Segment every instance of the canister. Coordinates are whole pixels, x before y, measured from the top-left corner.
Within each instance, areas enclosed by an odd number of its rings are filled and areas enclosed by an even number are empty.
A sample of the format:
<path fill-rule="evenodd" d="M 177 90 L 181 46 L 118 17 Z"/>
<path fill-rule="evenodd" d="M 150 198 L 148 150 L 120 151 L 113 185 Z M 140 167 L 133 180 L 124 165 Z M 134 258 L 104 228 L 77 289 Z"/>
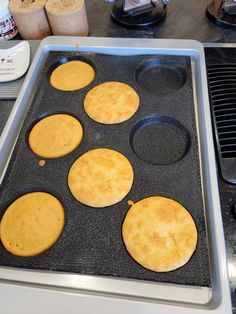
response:
<path fill-rule="evenodd" d="M 20 34 L 22 38 L 26 39 L 33 40 L 37 39 L 38 40 L 50 35 L 51 31 L 47 18 L 44 7 L 45 7 L 46 0 L 11 0 L 9 3 L 9 8 L 15 20 Z"/>
<path fill-rule="evenodd" d="M 89 32 L 85 2 L 84 0 L 47 0 L 45 7 L 51 28 L 54 35 L 75 36 L 87 36 Z"/>

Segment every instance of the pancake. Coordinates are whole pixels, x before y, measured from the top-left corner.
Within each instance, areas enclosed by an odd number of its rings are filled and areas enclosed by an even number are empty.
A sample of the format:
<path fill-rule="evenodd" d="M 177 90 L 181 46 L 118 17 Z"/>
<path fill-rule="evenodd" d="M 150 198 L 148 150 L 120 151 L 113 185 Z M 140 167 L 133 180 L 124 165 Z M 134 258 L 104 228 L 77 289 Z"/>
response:
<path fill-rule="evenodd" d="M 89 151 L 76 160 L 69 171 L 68 180 L 68 184 L 71 192 L 78 201 L 86 205 L 97 208 L 109 206 L 120 202 L 129 192 L 132 186 L 134 176 L 132 167 L 127 158 L 120 153 L 110 149 L 100 148 Z"/>
<path fill-rule="evenodd" d="M 139 108 L 139 96 L 133 88 L 126 84 L 118 82 L 106 82 L 95 87 L 89 91 L 85 98 L 84 103 L 84 108 L 89 117 L 95 121 L 100 123 L 107 124 L 115 124 L 123 122 L 131 118 Z"/>
<path fill-rule="evenodd" d="M 69 62 L 59 65 L 52 73 L 50 77 L 50 84 L 55 88 L 62 91 L 73 91 L 81 89 L 85 87 L 91 83 L 94 80 L 95 76 L 95 72 L 92 66 L 85 62 L 81 61 L 69 61 Z"/>
<path fill-rule="evenodd" d="M 124 220 L 122 228 L 122 234 L 125 245 L 129 253 L 135 261 L 147 269 L 157 272 L 166 272 L 174 270 L 183 266 L 188 262 L 196 248 L 197 242 L 197 230 L 193 219 L 187 210 L 179 203 L 169 198 L 154 196 L 142 200 L 134 204 L 129 210 Z"/>
<path fill-rule="evenodd" d="M 37 155 L 41 157 L 48 158 L 56 158 L 64 156 L 68 154 L 78 147 L 82 139 L 83 135 L 83 130 L 81 125 L 79 121 L 75 118 L 69 115 L 65 114 L 56 114 L 47 117 L 39 121 L 32 129 L 29 135 L 29 145 L 32 151 Z"/>
<path fill-rule="evenodd" d="M 6 210 L 1 221 L 0 228 L 0 234 L 3 245 L 8 252 L 18 256 L 34 256 L 45 251 L 53 245 L 57 241 L 63 230 L 64 226 L 64 210 L 60 202 L 53 196 L 44 192 L 35 192 L 26 194 L 15 200 Z"/>

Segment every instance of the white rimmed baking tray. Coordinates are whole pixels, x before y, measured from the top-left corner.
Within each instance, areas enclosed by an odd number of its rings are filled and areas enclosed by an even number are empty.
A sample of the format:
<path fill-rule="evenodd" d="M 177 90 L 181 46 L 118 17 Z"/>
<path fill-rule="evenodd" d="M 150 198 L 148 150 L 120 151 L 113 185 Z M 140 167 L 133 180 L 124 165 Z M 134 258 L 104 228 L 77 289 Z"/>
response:
<path fill-rule="evenodd" d="M 83 303 L 85 298 L 78 294 L 78 306 L 92 314 L 93 302 L 104 302 L 104 312 L 109 313 L 113 310 L 110 305 L 119 306 L 119 312 L 129 313 L 131 304 L 138 307 L 135 311 L 139 313 L 171 313 L 175 310 L 179 313 L 207 313 L 211 310 L 215 313 L 231 313 L 231 305 L 227 272 L 223 231 L 217 182 L 215 158 L 213 143 L 205 66 L 204 49 L 202 45 L 196 41 L 136 39 L 88 38 L 49 37 L 42 42 L 26 78 L 25 82 L 7 123 L 0 140 L 0 168 L 1 180 L 3 178 L 11 153 L 22 123 L 27 112 L 37 79 L 48 52 L 53 50 L 91 52 L 119 55 L 155 54 L 172 55 L 183 55 L 190 56 L 192 61 L 193 84 L 195 95 L 195 106 L 200 150 L 201 170 L 208 237 L 210 261 L 212 274 L 212 288 L 180 286 L 118 279 L 113 279 L 88 276 L 36 271 L 29 271 L 0 267 L 0 277 L 2 281 L 10 283 L 14 281 L 17 285 L 24 284 L 34 287 L 38 285 L 45 288 L 51 288 L 66 291 L 59 294 L 69 298 L 68 293 L 72 288 L 71 299 L 75 292 L 86 294 L 87 302 Z M 101 299 L 98 295 L 109 297 L 109 299 Z"/>

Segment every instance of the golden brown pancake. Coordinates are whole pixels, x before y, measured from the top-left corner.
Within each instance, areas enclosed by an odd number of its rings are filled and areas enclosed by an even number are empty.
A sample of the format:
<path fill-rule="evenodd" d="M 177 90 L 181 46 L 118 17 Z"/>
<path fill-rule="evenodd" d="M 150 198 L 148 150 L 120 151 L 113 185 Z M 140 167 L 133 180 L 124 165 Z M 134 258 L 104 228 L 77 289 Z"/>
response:
<path fill-rule="evenodd" d="M 126 247 L 133 259 L 147 269 L 157 272 L 166 272 L 174 270 L 184 265 L 188 262 L 196 248 L 197 242 L 197 230 L 193 218 L 183 206 L 177 202 L 169 198 L 154 196 L 142 200 L 134 204 L 129 210 L 123 223 L 122 230 L 123 239 Z"/>
<path fill-rule="evenodd" d="M 89 151 L 76 160 L 69 171 L 68 182 L 69 187 L 73 195 L 79 202 L 92 207 L 106 207 L 120 202 L 129 192 L 132 186 L 134 176 L 132 167 L 127 158 L 120 153 L 110 149 L 100 148 Z"/>
<path fill-rule="evenodd" d="M 6 210 L 1 221 L 0 228 L 0 232 L 1 240 L 6 250 L 11 253 L 18 256 L 33 256 L 41 253 L 48 249 L 57 241 L 63 230 L 64 226 L 64 210 L 60 202 L 53 196 L 44 192 L 34 192 L 32 193 L 26 194 L 15 200 Z"/>
<path fill-rule="evenodd" d="M 81 125 L 79 121 L 75 118 L 69 115 L 65 114 L 56 114 L 47 117 L 39 121 L 32 129 L 29 135 L 29 145 L 32 151 L 36 154 L 41 157 L 48 158 L 56 158 L 64 156 L 68 154 L 78 147 L 82 139 L 83 135 L 83 130 Z"/>
<path fill-rule="evenodd" d="M 95 72 L 92 66 L 85 62 L 81 61 L 69 61 L 69 62 L 59 65 L 52 73 L 50 77 L 50 82 L 53 87 L 59 90 L 66 91 L 73 91 L 81 89 L 85 87 L 91 83 L 94 80 L 95 76 Z"/>
<path fill-rule="evenodd" d="M 115 124 L 123 122 L 131 118 L 139 108 L 139 97 L 135 90 L 128 85 L 120 82 L 106 82 L 95 87 L 89 91 L 85 98 L 84 103 L 84 108 L 89 117 L 95 121 L 100 123 L 107 124 Z"/>

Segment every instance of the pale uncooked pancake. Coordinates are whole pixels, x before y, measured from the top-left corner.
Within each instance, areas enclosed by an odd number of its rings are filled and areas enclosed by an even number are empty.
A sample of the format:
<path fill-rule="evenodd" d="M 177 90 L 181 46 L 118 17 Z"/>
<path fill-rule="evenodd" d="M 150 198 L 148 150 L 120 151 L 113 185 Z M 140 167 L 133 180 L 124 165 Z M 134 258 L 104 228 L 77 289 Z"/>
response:
<path fill-rule="evenodd" d="M 0 228 L 0 234 L 1 240 L 6 250 L 15 255 L 20 256 L 34 256 L 43 252 L 52 246 L 57 241 L 63 230 L 64 226 L 64 210 L 60 202 L 53 195 L 43 192 L 34 192 L 32 193 L 26 194 L 14 201 L 6 210 L 1 221 Z"/>
<path fill-rule="evenodd" d="M 81 142 L 83 135 L 83 130 L 81 125 L 79 121 L 75 118 L 69 115 L 65 114 L 56 114 L 47 117 L 39 121 L 32 129 L 29 135 L 29 145 L 32 151 L 36 154 L 41 157 L 48 158 L 56 158 L 64 156 L 68 154 L 78 147 Z"/>
<path fill-rule="evenodd" d="M 68 62 L 58 66 L 52 73 L 50 78 L 50 82 L 53 87 L 59 90 L 66 91 L 72 91 L 81 89 L 85 87 L 91 83 L 94 80 L 95 76 L 95 72 L 92 66 L 85 62 L 81 61 L 70 61 Z"/>
<path fill-rule="evenodd" d="M 79 202 L 92 207 L 106 207 L 117 203 L 123 199 L 129 192 L 132 186 L 134 176 L 132 167 L 127 158 L 120 153 L 110 149 L 100 148 L 89 151 L 76 160 L 69 171 L 68 182 L 69 187 L 73 195 Z"/>
<path fill-rule="evenodd" d="M 89 117 L 95 121 L 100 123 L 107 124 L 115 124 L 123 122 L 131 118 L 139 108 L 139 96 L 133 88 L 126 84 L 118 82 L 106 82 L 95 87 L 89 91 L 85 98 L 84 103 L 84 108 Z"/>
<path fill-rule="evenodd" d="M 184 265 L 188 262 L 196 248 L 197 242 L 197 230 L 193 218 L 183 206 L 177 202 L 169 198 L 154 196 L 142 200 L 134 204 L 129 210 L 123 223 L 122 230 L 123 239 L 126 247 L 133 259 L 147 269 L 158 272 L 166 272 L 174 270 Z"/>

